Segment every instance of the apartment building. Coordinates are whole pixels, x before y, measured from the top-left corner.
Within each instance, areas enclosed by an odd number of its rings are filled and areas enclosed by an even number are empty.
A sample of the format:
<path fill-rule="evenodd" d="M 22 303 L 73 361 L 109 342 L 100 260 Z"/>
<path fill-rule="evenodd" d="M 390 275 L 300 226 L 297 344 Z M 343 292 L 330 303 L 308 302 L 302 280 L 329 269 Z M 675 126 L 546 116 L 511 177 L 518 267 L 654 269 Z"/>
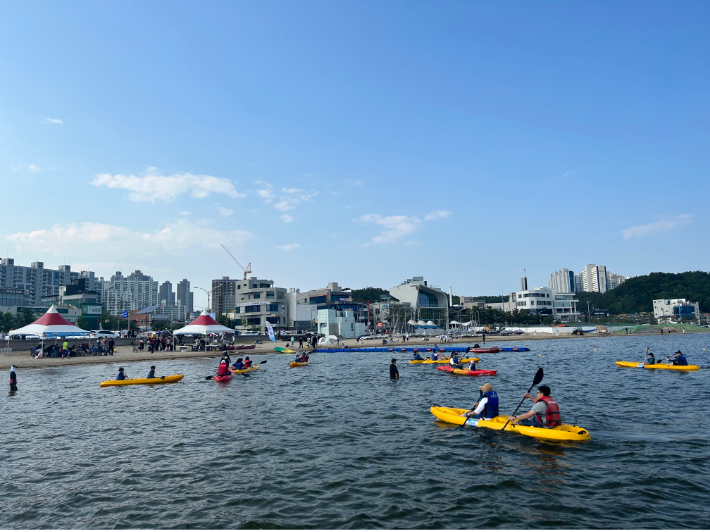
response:
<path fill-rule="evenodd" d="M 246 280 L 237 280 L 224 277 L 212 281 L 213 309 L 216 315 L 226 314 L 233 319 L 240 319 L 243 327 L 258 327 L 263 332 L 266 328 L 265 324 L 267 319 L 272 326 L 283 328 L 287 325 L 286 295 L 287 291 L 285 288 L 274 287 L 274 281 L 252 277 Z"/>
<path fill-rule="evenodd" d="M 109 313 L 115 316 L 121 315 L 125 311 L 135 311 L 158 305 L 158 283 L 150 276 L 144 274 L 139 270 L 137 270 L 125 278 L 119 270 L 105 285 L 103 292 L 102 302 Z"/>

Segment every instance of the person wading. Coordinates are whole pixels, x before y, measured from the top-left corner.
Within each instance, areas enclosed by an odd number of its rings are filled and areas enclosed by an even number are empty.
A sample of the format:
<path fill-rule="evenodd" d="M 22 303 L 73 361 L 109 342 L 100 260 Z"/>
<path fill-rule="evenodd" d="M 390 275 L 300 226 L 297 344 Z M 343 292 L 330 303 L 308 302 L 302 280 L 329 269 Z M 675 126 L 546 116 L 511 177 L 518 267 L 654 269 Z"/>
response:
<path fill-rule="evenodd" d="M 10 371 L 10 390 L 11 392 L 15 392 L 18 390 L 17 385 L 17 378 L 16 374 L 17 368 L 15 365 L 12 365 Z"/>

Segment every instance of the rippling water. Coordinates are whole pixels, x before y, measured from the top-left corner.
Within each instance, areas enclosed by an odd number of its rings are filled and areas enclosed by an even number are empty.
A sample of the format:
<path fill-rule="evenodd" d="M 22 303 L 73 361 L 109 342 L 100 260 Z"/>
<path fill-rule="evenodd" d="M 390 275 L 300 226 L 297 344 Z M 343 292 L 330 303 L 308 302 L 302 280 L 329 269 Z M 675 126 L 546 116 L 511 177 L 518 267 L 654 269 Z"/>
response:
<path fill-rule="evenodd" d="M 499 376 L 481 379 L 446 374 L 429 365 L 410 365 L 400 358 L 400 381 L 388 380 L 389 353 L 313 354 L 311 366 L 289 369 L 285 355 L 256 356 L 256 361 L 268 360 L 261 370 L 225 383 L 203 380 L 216 369 L 217 358 L 159 362 L 158 374 L 185 373 L 185 379 L 176 385 L 99 388 L 99 382 L 116 374 L 117 366 L 105 365 L 19 371 L 19 394 L 2 398 L 3 434 L 0 446 L 3 479 L 0 485 L 0 528 L 545 528 L 710 528 L 709 439 L 710 397 L 709 376 L 710 335 L 662 336 L 518 342 L 531 352 L 484 355 L 482 368 L 499 369 Z M 519 435 L 467 428 L 458 430 L 435 419 L 428 410 L 432 404 L 469 408 L 478 396 L 478 386 L 489 380 L 499 392 L 503 411 L 511 413 L 541 365 L 565 420 L 589 429 L 593 440 L 579 443 L 546 443 Z M 614 360 L 641 360 L 647 346 L 666 356 L 679 348 L 704 369 L 689 373 L 616 368 Z M 150 364 L 140 363 L 126 366 L 130 376 L 144 376 Z"/>

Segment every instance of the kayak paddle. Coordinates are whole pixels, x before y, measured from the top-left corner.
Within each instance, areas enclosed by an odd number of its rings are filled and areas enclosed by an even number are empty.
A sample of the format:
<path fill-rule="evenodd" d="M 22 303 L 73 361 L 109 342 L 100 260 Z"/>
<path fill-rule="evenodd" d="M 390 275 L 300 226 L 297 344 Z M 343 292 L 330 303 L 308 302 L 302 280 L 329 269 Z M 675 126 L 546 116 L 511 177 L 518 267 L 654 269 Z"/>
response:
<path fill-rule="evenodd" d="M 534 378 L 533 383 L 529 389 L 528 388 L 527 394 L 529 394 L 533 387 L 539 384 L 543 379 L 544 373 L 542 368 L 539 368 Z M 525 400 L 525 395 L 512 415 L 514 417 L 518 410 Z M 510 423 L 509 419 L 501 430 L 503 432 L 509 423 Z"/>

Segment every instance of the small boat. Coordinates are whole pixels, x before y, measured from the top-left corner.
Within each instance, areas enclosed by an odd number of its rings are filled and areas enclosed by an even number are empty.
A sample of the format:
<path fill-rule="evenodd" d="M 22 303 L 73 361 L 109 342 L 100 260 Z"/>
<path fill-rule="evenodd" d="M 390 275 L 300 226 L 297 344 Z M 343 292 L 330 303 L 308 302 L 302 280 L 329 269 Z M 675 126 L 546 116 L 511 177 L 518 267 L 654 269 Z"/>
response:
<path fill-rule="evenodd" d="M 293 362 L 293 361 L 289 363 L 289 366 L 292 368 L 299 366 L 305 366 L 309 365 L 310 362 L 304 362 L 306 363 L 300 362 Z"/>
<path fill-rule="evenodd" d="M 254 366 L 240 370 L 233 370 L 231 371 L 235 374 L 243 374 L 258 370 L 259 366 L 258 365 L 254 365 Z"/>
<path fill-rule="evenodd" d="M 459 375 L 480 376 L 492 376 L 497 374 L 497 370 L 474 370 L 460 369 L 454 368 L 450 366 L 440 366 L 436 369 L 443 371 Z"/>
<path fill-rule="evenodd" d="M 424 364 L 449 364 L 450 358 L 445 358 L 436 360 L 432 360 L 428 358 L 423 360 L 410 360 L 409 363 L 411 364 L 415 364 L 419 363 Z M 480 358 L 466 358 L 461 360 L 462 363 L 470 363 L 471 361 L 478 362 L 480 361 Z"/>
<path fill-rule="evenodd" d="M 296 351 L 281 347 L 274 347 L 273 349 L 278 352 L 281 353 L 291 354 L 296 353 Z"/>
<path fill-rule="evenodd" d="M 697 365 L 684 365 L 686 366 L 667 364 L 649 364 L 625 361 L 616 361 L 616 364 L 621 367 L 632 367 L 636 368 L 657 369 L 667 370 L 682 371 L 695 371 L 701 368 Z"/>
<path fill-rule="evenodd" d="M 255 344 L 252 344 L 248 345 L 241 345 L 235 346 L 235 350 L 246 350 L 253 349 L 257 346 Z"/>
<path fill-rule="evenodd" d="M 224 382 L 230 380 L 233 376 L 233 372 L 234 371 L 230 370 L 228 375 L 221 376 L 217 375 L 214 378 L 215 381 L 220 382 Z"/>
<path fill-rule="evenodd" d="M 474 353 L 480 354 L 481 353 L 497 353 L 501 351 L 501 349 L 497 347 L 492 347 L 488 348 L 472 348 L 470 351 Z"/>
<path fill-rule="evenodd" d="M 108 380 L 100 383 L 100 387 L 136 385 L 150 385 L 172 383 L 177 382 L 183 379 L 184 375 L 181 374 L 177 375 L 165 376 L 152 379 L 145 378 L 117 380 Z"/>
<path fill-rule="evenodd" d="M 497 416 L 489 421 L 463 417 L 461 414 L 469 411 L 462 409 L 434 406 L 429 410 L 436 418 L 449 423 L 501 431 L 505 426 L 505 432 L 515 432 L 522 435 L 539 439 L 563 441 L 580 441 L 589 440 L 591 436 L 587 430 L 581 427 L 565 424 L 551 428 L 545 428 L 517 425 L 507 422 L 507 416 Z"/>

